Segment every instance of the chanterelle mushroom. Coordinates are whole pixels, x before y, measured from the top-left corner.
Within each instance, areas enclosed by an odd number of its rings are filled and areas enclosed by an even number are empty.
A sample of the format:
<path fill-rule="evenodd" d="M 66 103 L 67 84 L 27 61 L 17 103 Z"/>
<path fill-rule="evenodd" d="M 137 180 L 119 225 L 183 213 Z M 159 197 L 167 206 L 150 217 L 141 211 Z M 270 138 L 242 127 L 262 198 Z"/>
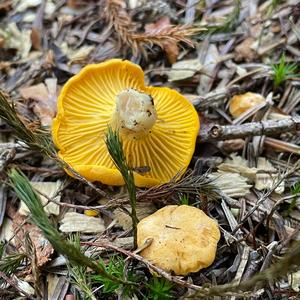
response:
<path fill-rule="evenodd" d="M 181 94 L 168 88 L 154 87 L 148 87 L 144 85 L 144 75 L 142 69 L 136 64 L 118 59 L 113 59 L 103 63 L 89 65 L 65 84 L 58 99 L 58 113 L 53 122 L 52 131 L 54 141 L 59 150 L 59 156 L 89 181 L 99 181 L 105 184 L 114 185 L 124 185 L 123 179 L 110 157 L 105 144 L 105 134 L 109 125 L 119 130 L 123 143 L 124 151 L 128 162 L 134 171 L 135 184 L 140 187 L 145 187 L 167 182 L 179 172 L 184 172 L 190 161 L 194 151 L 197 134 L 199 130 L 199 119 L 194 107 Z"/>
<path fill-rule="evenodd" d="M 178 206 L 176 205 L 168 205 L 139 222 L 137 229 L 137 239 L 138 247 L 142 247 L 147 240 L 152 239 L 152 243 L 141 252 L 142 256 L 150 261 L 157 266 L 169 272 L 173 271 L 176 275 L 185 275 L 191 272 L 196 272 L 211 265 L 215 258 L 217 245 L 220 238 L 220 233 L 217 222 L 209 217 L 201 210 L 197 208 L 185 205 Z"/>

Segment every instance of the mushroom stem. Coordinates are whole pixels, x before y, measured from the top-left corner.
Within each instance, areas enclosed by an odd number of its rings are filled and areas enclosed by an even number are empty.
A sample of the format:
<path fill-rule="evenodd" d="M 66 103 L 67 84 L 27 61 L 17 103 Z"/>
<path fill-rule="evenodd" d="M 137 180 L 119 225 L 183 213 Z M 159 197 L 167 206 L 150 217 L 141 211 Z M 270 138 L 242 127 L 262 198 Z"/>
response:
<path fill-rule="evenodd" d="M 157 118 L 157 116 L 152 97 L 150 95 L 137 91 L 133 89 L 127 89 L 122 91 L 117 95 L 116 100 L 116 109 L 113 118 L 113 124 L 115 128 L 116 126 L 123 136 L 124 134 L 133 138 L 139 138 L 143 137 L 148 134 L 155 123 Z"/>

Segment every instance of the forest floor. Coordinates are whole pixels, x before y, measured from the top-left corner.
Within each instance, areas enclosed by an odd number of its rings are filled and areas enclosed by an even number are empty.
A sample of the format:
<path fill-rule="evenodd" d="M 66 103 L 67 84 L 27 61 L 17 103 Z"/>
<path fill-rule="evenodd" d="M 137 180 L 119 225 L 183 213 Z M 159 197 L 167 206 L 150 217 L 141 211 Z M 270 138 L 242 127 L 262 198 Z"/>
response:
<path fill-rule="evenodd" d="M 26 0 L 1 0 L 0 5 L 0 240 L 0 299 L 157 299 L 300 299 L 300 75 L 300 1 L 190 0 L 99 0 Z M 132 170 L 126 156 L 111 154 L 127 185 L 115 186 L 95 181 L 66 164 L 52 140 L 51 127 L 57 112 L 57 100 L 65 83 L 87 65 L 104 62 L 114 58 L 120 58 L 139 65 L 144 73 L 146 85 L 170 88 L 180 92 L 194 107 L 201 123 L 194 152 L 185 174 L 179 174 L 163 184 L 140 189 L 132 184 Z M 143 255 L 153 240 L 135 249 L 136 222 L 164 207 L 183 204 L 199 208 L 211 218 L 217 221 L 221 236 L 217 246 L 215 259 L 210 265 L 195 272 L 177 275 Z M 106 141 L 113 149 L 118 149 L 119 137 L 112 134 Z M 153 171 L 144 165 L 133 171 L 142 177 Z M 118 81 L 118 74 L 107 75 L 112 77 L 108 85 Z M 167 157 L 160 174 L 169 169 Z M 187 147 L 182 144 L 178 152 L 183 153 Z M 68 136 L 76 135 L 76 127 Z M 80 114 L 85 115 L 85 103 Z M 188 232 L 192 222 L 186 222 Z"/>

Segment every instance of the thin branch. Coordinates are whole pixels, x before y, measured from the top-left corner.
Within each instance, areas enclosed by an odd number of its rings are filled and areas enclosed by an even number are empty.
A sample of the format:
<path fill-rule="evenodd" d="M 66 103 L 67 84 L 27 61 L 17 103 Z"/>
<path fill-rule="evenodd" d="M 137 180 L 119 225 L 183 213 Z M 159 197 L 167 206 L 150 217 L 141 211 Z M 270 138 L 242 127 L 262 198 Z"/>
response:
<path fill-rule="evenodd" d="M 106 242 L 81 242 L 82 245 L 87 245 L 100 247 L 108 249 L 111 249 L 121 253 L 127 256 L 135 259 L 141 262 L 147 266 L 147 267 L 155 272 L 169 281 L 173 282 L 184 287 L 196 290 L 203 289 L 199 286 L 195 285 L 183 280 L 179 277 L 178 276 L 174 276 L 156 266 L 149 261 L 148 261 L 141 256 L 134 252 L 132 252 L 116 246 L 116 245 Z"/>
<path fill-rule="evenodd" d="M 264 135 L 269 136 L 276 135 L 287 132 L 296 132 L 300 130 L 300 120 L 299 116 L 294 118 L 291 118 L 279 120 L 272 120 L 257 122 L 247 123 L 240 125 L 230 125 L 222 126 L 217 124 L 213 125 L 210 129 L 206 130 L 201 130 L 198 137 L 198 141 L 200 142 L 214 141 L 232 139 L 242 138 L 252 136 L 260 136 Z"/>
<path fill-rule="evenodd" d="M 195 107 L 197 111 L 204 111 L 209 108 L 213 107 L 217 107 L 233 96 L 244 92 L 244 89 L 239 86 L 235 85 L 233 85 L 233 86 L 221 88 L 219 89 L 202 96 L 197 97 L 193 102 L 193 104 Z"/>

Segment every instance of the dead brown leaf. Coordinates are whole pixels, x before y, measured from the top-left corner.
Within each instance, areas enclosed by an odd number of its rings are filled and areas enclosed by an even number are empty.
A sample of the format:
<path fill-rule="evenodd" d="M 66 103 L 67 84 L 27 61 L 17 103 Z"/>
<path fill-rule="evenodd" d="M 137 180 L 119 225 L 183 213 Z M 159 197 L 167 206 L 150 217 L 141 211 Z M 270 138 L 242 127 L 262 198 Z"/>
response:
<path fill-rule="evenodd" d="M 5 44 L 5 39 L 4 38 L 0 36 L 0 48 L 4 48 Z"/>
<path fill-rule="evenodd" d="M 166 41 L 162 41 L 162 45 L 167 55 L 168 61 L 172 64 L 176 62 L 179 54 L 179 49 L 177 45 L 177 42 L 173 40 L 164 40 Z M 165 16 L 161 18 L 155 23 L 151 23 L 146 25 L 145 28 L 145 33 L 149 34 L 153 34 L 163 29 L 172 27 L 172 25 L 168 16 Z"/>
<path fill-rule="evenodd" d="M 35 27 L 33 27 L 31 31 L 31 39 L 32 45 L 34 49 L 39 50 L 41 49 L 41 40 L 42 40 L 41 36 L 41 32 L 39 28 Z"/>
<path fill-rule="evenodd" d="M 236 61 L 239 61 L 244 60 L 248 62 L 250 62 L 256 59 L 257 56 L 256 51 L 251 48 L 255 40 L 253 37 L 249 37 L 244 40 L 240 44 L 236 46 L 235 50 L 236 58 L 235 56 Z"/>
<path fill-rule="evenodd" d="M 77 9 L 79 8 L 86 7 L 88 2 L 92 3 L 93 2 L 95 1 L 91 0 L 87 1 L 81 0 L 68 0 L 66 4 L 69 7 L 73 9 Z"/>
<path fill-rule="evenodd" d="M 50 256 L 53 254 L 54 250 L 52 246 L 48 240 L 44 237 L 41 231 L 38 227 L 33 224 L 26 223 L 27 218 L 23 216 L 18 213 L 16 213 L 14 217 L 12 226 L 15 236 L 14 240 L 16 247 L 21 248 L 25 250 L 25 235 L 28 234 L 30 238 L 35 249 L 35 253 L 38 268 L 42 266 L 50 260 Z"/>
<path fill-rule="evenodd" d="M 43 126 L 50 126 L 54 117 L 56 113 L 57 88 L 57 79 L 53 78 L 49 78 L 45 80 L 45 84 L 41 83 L 33 86 L 20 88 L 19 91 L 22 97 L 28 100 L 34 100 L 33 110 L 39 118 Z"/>
<path fill-rule="evenodd" d="M 11 0 L 4 0 L 6 1 L 1 1 L 0 6 L 0 14 L 4 14 L 10 11 L 12 7 L 13 1 Z"/>

